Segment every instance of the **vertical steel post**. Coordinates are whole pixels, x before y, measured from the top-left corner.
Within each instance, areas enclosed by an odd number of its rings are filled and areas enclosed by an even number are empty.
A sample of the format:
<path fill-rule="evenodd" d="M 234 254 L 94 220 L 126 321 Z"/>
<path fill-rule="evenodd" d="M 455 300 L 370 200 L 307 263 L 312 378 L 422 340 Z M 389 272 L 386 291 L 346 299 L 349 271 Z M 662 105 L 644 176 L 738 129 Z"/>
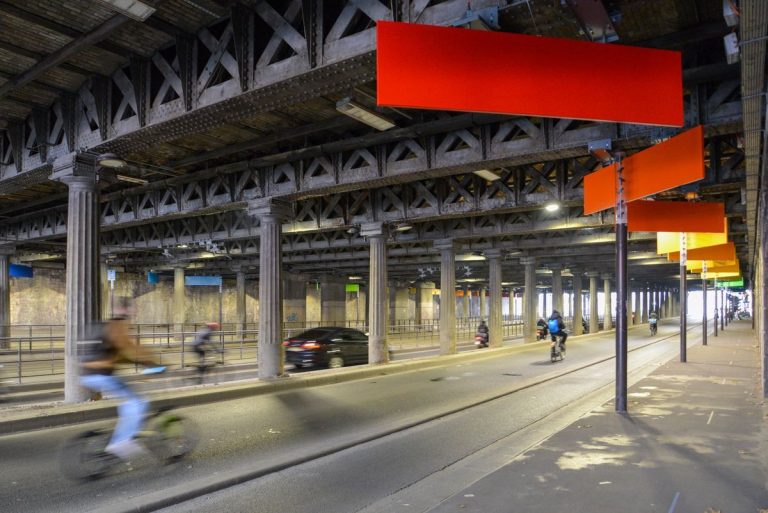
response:
<path fill-rule="evenodd" d="M 702 345 L 706 346 L 707 344 L 708 318 L 707 305 L 707 293 L 708 291 L 706 274 L 707 272 L 706 260 L 703 264 L 702 272 L 703 312 L 703 317 L 702 322 L 703 328 Z"/>
<path fill-rule="evenodd" d="M 720 305 L 720 328 L 722 332 L 724 330 L 725 316 L 724 306 L 725 302 L 725 292 L 724 288 L 721 288 Z"/>
<path fill-rule="evenodd" d="M 680 362 L 687 362 L 687 287 L 686 274 L 687 252 L 687 246 L 686 233 L 681 231 L 680 238 L 680 289 L 679 293 L 680 301 Z"/>
<path fill-rule="evenodd" d="M 616 348 L 616 391 L 615 408 L 616 412 L 627 412 L 627 354 L 628 350 L 627 337 L 627 288 L 628 284 L 627 269 L 628 244 L 627 239 L 627 215 L 624 194 L 623 165 L 619 156 L 617 171 L 616 235 L 616 281 L 617 303 L 615 342 Z"/>
<path fill-rule="evenodd" d="M 717 282 L 717 278 L 714 278 L 714 332 L 714 336 L 717 337 L 718 335 L 718 299 Z"/>

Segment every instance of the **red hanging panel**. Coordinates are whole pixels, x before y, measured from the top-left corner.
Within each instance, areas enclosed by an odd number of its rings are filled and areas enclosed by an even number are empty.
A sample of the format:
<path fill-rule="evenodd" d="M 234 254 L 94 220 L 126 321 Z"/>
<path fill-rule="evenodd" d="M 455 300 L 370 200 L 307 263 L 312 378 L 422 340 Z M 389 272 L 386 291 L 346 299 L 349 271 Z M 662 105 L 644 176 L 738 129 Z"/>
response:
<path fill-rule="evenodd" d="M 627 204 L 627 229 L 631 232 L 717 232 L 722 230 L 725 213 L 724 203 L 694 203 L 675 201 L 633 201 Z"/>
<path fill-rule="evenodd" d="M 377 26 L 377 70 L 378 102 L 380 106 L 479 112 L 671 126 L 683 126 L 683 104 L 681 56 L 680 52 L 505 33 L 394 22 L 378 21 Z"/>

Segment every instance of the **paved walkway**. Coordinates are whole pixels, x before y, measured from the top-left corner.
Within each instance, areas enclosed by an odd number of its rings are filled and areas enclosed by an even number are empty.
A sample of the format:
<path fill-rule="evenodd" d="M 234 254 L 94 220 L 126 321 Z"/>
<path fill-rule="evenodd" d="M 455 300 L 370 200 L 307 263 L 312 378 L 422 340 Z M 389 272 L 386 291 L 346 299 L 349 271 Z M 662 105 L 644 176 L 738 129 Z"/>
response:
<path fill-rule="evenodd" d="M 392 512 L 429 511 L 433 513 L 463 512 L 506 513 L 566 512 L 571 513 L 617 512 L 628 513 L 768 513 L 768 493 L 766 489 L 768 442 L 765 406 L 759 386 L 760 356 L 749 320 L 731 323 L 718 338 L 710 336 L 708 346 L 697 345 L 689 348 L 687 364 L 672 360 L 629 388 L 629 414 L 615 414 L 613 400 L 594 410 L 540 444 L 431 509 L 414 509 L 404 500 L 392 505 Z"/>

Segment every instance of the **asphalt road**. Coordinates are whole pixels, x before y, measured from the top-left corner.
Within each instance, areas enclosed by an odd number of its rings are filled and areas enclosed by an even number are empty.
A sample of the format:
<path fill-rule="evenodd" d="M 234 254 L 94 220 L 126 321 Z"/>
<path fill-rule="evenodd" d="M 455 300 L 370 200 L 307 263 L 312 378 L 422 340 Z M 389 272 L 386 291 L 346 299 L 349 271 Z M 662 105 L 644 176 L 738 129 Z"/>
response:
<path fill-rule="evenodd" d="M 167 511 L 320 512 L 355 512 L 372 505 L 391 494 L 524 429 L 612 382 L 614 369 L 612 334 L 570 342 L 566 360 L 550 364 L 546 344 L 523 345 L 515 355 L 338 384 L 186 408 L 181 411 L 196 423 L 202 436 L 197 452 L 178 465 L 160 467 L 148 456 L 98 482 L 75 485 L 60 476 L 58 450 L 64 440 L 88 428 L 111 425 L 110 421 L 0 437 L 0 512 L 37 512 L 130 511 L 164 497 L 174 497 L 244 475 L 265 475 L 260 478 L 180 505 Z M 677 337 L 631 353 L 629 361 L 631 368 L 667 358 L 677 347 Z M 630 348 L 642 346 L 654 340 L 642 329 L 631 331 Z M 662 327 L 657 339 L 675 332 L 675 326 Z M 609 359 L 602 364 L 588 365 L 598 359 Z M 549 382 L 533 385 L 546 377 Z"/>

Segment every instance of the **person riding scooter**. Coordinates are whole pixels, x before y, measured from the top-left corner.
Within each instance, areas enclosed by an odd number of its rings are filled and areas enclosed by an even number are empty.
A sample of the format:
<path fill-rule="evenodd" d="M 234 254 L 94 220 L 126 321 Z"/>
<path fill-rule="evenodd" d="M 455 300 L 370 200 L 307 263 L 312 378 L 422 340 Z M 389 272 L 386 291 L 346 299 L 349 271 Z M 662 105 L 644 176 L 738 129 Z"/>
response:
<path fill-rule="evenodd" d="M 652 336 L 656 334 L 657 330 L 658 317 L 656 313 L 652 311 L 649 315 L 649 325 L 651 333 Z"/>
<path fill-rule="evenodd" d="M 561 315 L 558 310 L 553 310 L 553 311 L 547 322 L 547 326 L 551 335 L 552 342 L 557 342 L 557 338 L 561 336 L 559 343 L 560 351 L 564 353 L 565 351 L 565 343 L 568 336 L 565 330 L 565 324 Z"/>
<path fill-rule="evenodd" d="M 483 319 L 477 329 L 475 337 L 475 345 L 479 348 L 488 347 L 489 343 L 489 329 L 487 325 Z"/>
<path fill-rule="evenodd" d="M 548 330 L 547 323 L 543 318 L 539 318 L 536 325 L 537 327 L 536 334 L 537 332 L 537 340 L 544 340 L 548 334 Z"/>

